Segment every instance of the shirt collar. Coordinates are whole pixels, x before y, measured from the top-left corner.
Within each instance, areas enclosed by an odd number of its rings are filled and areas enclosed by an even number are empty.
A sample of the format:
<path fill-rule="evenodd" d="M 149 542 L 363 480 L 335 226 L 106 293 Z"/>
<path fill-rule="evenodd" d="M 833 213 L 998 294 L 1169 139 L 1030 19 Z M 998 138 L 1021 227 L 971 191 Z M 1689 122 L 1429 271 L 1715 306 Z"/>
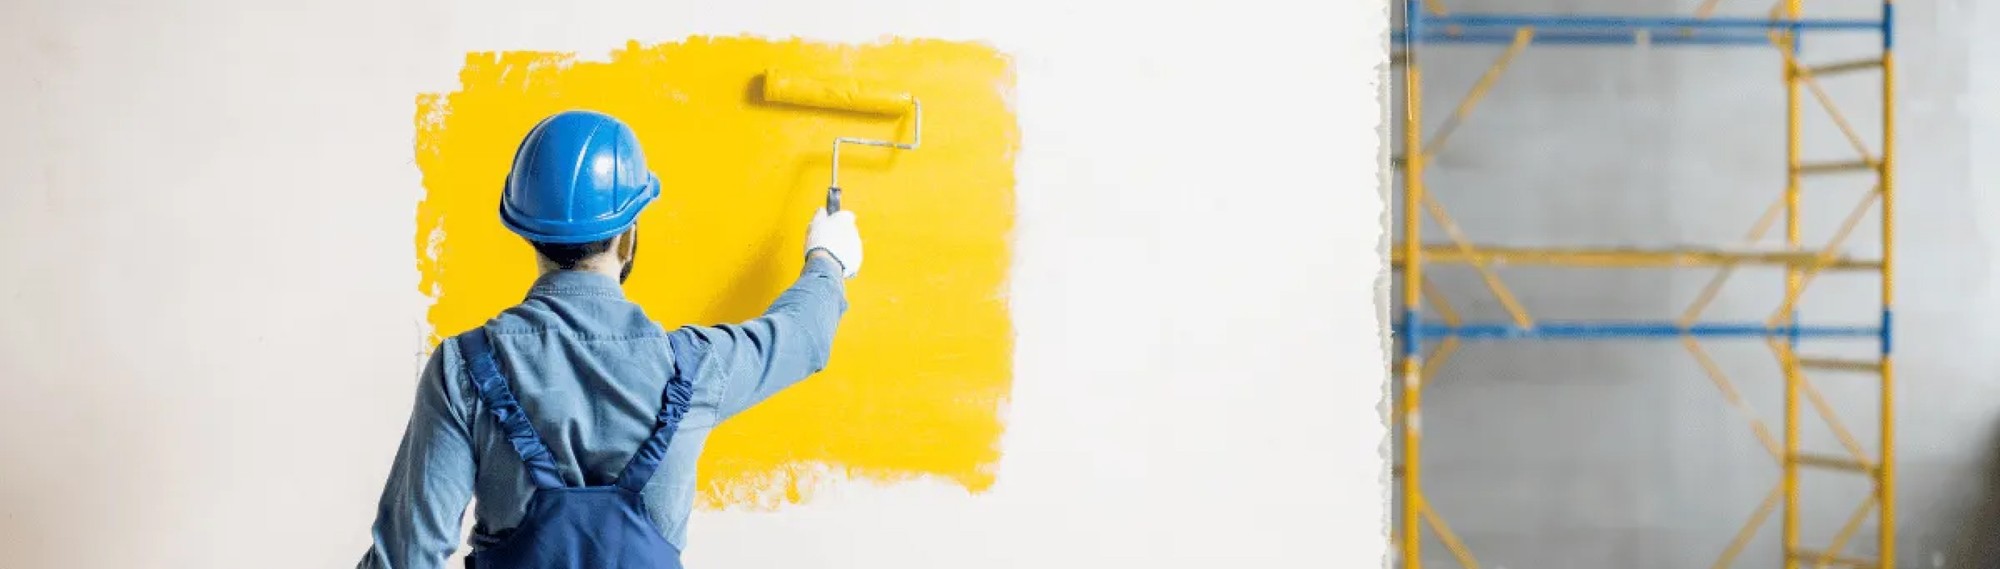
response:
<path fill-rule="evenodd" d="M 596 272 L 571 270 L 560 270 L 547 273 L 538 278 L 528 293 L 529 297 L 544 296 L 602 296 L 624 298 L 623 288 L 616 278 Z"/>

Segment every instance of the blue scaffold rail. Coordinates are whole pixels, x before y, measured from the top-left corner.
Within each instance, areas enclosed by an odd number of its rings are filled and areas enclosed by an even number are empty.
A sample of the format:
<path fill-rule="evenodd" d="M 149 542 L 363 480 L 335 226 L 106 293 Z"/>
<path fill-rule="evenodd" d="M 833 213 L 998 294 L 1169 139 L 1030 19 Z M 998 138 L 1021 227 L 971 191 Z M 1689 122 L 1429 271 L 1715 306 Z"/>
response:
<path fill-rule="evenodd" d="M 1689 336 L 1700 338 L 1884 338 L 1882 326 L 1829 326 L 1825 325 L 1771 326 L 1761 322 L 1720 322 L 1698 323 L 1686 326 L 1670 321 L 1570 321 L 1537 323 L 1531 327 L 1523 327 L 1513 323 L 1465 323 L 1455 326 L 1439 321 L 1426 321 L 1418 329 L 1417 339 L 1456 337 L 1463 340 L 1589 340 L 1656 339 Z M 1393 332 L 1398 338 L 1409 338 L 1407 321 L 1398 321 Z"/>
<path fill-rule="evenodd" d="M 1561 14 L 1506 14 L 1476 13 L 1437 15 L 1414 9 L 1414 18 L 1391 36 L 1396 45 L 1408 45 L 1414 35 L 1419 44 L 1507 44 L 1515 42 L 1515 30 L 1534 28 L 1533 44 L 1566 45 L 1767 46 L 1771 45 L 1770 31 L 1816 32 L 1821 31 L 1886 33 L 1889 28 L 1886 10 L 1883 19 L 1848 19 L 1718 18 Z"/>
<path fill-rule="evenodd" d="M 1699 32 L 1686 33 L 1669 33 L 1649 36 L 1632 32 L 1539 32 L 1530 39 L 1530 45 L 1563 46 L 1619 46 L 1642 45 L 1681 46 L 1771 46 L 1771 38 L 1761 33 L 1723 32 Z M 1516 39 L 1512 32 L 1483 30 L 1462 32 L 1432 31 L 1422 34 L 1422 44 L 1450 45 L 1454 44 L 1473 45 L 1512 44 Z M 1406 34 L 1398 32 L 1392 35 L 1396 45 L 1408 44 Z"/>

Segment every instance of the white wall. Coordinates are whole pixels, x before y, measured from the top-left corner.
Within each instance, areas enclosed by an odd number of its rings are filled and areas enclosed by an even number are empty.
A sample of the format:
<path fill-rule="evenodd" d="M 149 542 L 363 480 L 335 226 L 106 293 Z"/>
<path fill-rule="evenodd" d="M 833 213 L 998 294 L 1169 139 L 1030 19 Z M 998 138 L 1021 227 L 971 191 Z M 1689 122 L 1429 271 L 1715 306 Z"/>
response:
<path fill-rule="evenodd" d="M 922 486 L 836 488 L 814 503 L 775 514 L 706 513 L 693 522 L 691 559 L 699 567 L 1359 567 L 1378 565 L 1384 542 L 1380 403 L 1384 373 L 1376 300 L 1381 222 L 1376 65 L 1384 59 L 1384 8 L 1371 2 L 1076 3 L 1060 0 L 808 0 L 524 2 L 361 1 L 335 2 L 15 0 L 0 7 L 0 546 L 10 567 L 345 567 L 356 560 L 410 400 L 423 324 L 411 246 L 419 184 L 411 147 L 415 94 L 450 89 L 467 50 L 572 49 L 599 55 L 630 40 L 672 41 L 693 33 L 743 33 L 859 41 L 894 35 L 988 40 L 1019 58 L 1019 111 L 1024 135 L 1012 300 L 1018 330 L 1017 379 L 998 487 L 982 497 Z"/>

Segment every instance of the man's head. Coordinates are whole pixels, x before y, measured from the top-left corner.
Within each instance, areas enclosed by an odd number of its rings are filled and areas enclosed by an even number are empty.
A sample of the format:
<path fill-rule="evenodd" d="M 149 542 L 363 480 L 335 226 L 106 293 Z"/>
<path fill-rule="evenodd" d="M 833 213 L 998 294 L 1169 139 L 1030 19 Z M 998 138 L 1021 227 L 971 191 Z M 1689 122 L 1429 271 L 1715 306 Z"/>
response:
<path fill-rule="evenodd" d="M 584 270 L 628 277 L 637 251 L 636 222 L 641 210 L 660 194 L 659 180 L 648 168 L 633 130 L 617 119 L 599 112 L 574 110 L 551 115 L 532 128 L 519 146 L 503 192 L 500 211 L 503 224 L 535 246 L 543 270 Z"/>

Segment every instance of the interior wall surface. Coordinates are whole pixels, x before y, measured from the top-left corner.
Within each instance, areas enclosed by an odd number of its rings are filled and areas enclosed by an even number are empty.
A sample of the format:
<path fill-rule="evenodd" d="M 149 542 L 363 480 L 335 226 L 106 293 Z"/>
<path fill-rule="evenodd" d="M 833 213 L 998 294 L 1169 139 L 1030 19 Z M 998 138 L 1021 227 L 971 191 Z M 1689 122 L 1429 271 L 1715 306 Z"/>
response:
<path fill-rule="evenodd" d="M 1387 13 L 1380 3 L 1237 2 L 1145 4 L 970 0 L 457 2 L 428 0 L 325 2 L 26 0 L 0 9 L 0 382 L 0 546 L 10 567 L 346 567 L 360 558 L 427 351 L 526 293 L 534 261 L 492 212 L 513 147 L 538 115 L 573 106 L 606 108 L 630 117 L 667 190 L 641 223 L 646 245 L 629 291 L 666 325 L 736 318 L 776 295 L 823 187 L 824 147 L 834 132 L 892 136 L 901 123 L 768 109 L 744 103 L 752 75 L 771 62 L 855 73 L 931 95 L 924 148 L 903 155 L 856 154 L 847 196 L 869 250 L 829 370 L 717 435 L 686 552 L 692 567 L 1364 567 L 1378 564 L 1386 544 L 1383 307 L 1383 106 Z"/>

